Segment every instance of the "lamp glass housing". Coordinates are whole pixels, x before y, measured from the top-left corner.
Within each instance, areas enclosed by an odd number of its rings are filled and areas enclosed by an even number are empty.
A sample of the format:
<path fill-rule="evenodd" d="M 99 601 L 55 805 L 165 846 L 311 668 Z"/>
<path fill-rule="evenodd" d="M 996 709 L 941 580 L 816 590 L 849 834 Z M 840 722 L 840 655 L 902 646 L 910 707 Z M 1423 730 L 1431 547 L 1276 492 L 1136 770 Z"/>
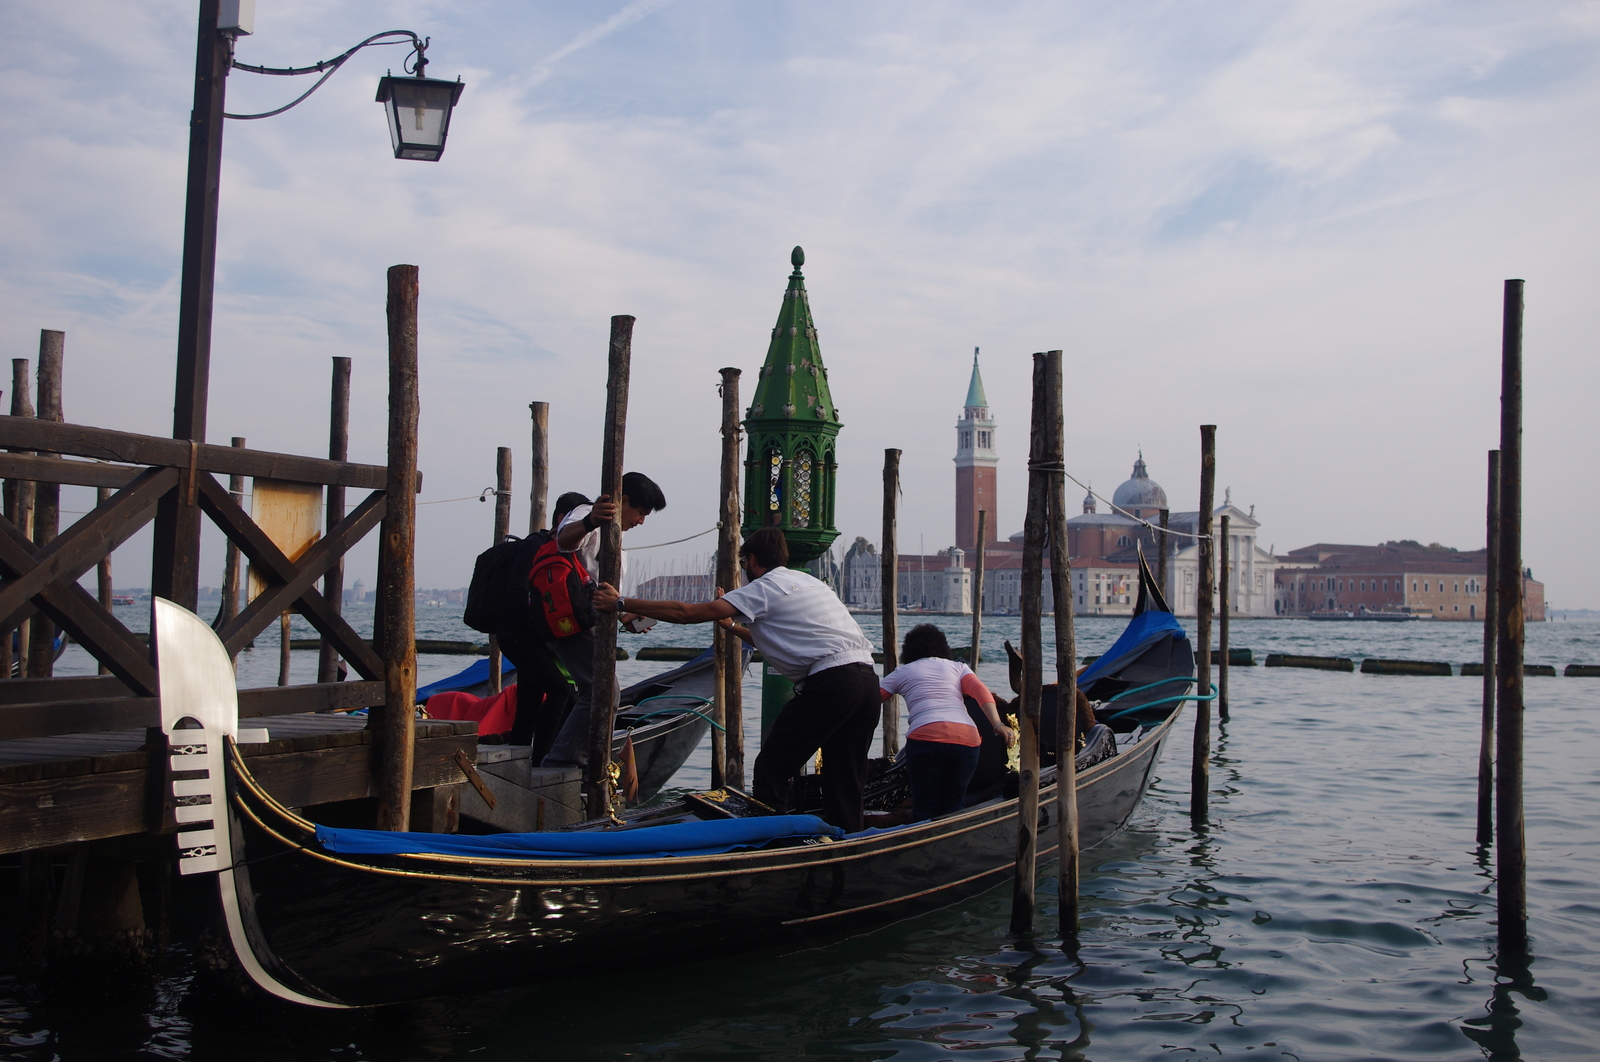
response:
<path fill-rule="evenodd" d="M 437 161 L 443 153 L 453 108 L 465 86 L 461 82 L 427 78 L 386 76 L 380 80 L 377 101 L 384 103 L 396 159 Z"/>

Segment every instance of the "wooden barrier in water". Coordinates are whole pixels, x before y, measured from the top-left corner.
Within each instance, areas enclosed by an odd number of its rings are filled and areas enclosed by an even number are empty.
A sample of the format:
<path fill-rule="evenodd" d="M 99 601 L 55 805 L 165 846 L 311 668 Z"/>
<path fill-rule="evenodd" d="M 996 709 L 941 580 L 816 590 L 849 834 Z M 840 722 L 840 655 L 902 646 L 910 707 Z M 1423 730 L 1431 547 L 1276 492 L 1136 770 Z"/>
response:
<path fill-rule="evenodd" d="M 1283 667 L 1288 668 L 1300 668 L 1350 672 L 1355 672 L 1355 663 L 1351 658 L 1292 654 L 1269 653 L 1264 664 L 1269 668 Z"/>
<path fill-rule="evenodd" d="M 1199 649 L 1197 656 L 1198 695 L 1204 697 L 1211 692 L 1211 627 L 1216 569 L 1213 524 L 1215 467 L 1215 425 L 1201 425 L 1201 472 L 1198 541 L 1199 563 L 1197 603 L 1197 634 Z M 1191 768 L 1190 818 L 1196 823 L 1204 822 L 1208 814 L 1211 700 L 1197 700 Z"/>
<path fill-rule="evenodd" d="M 1574 663 L 1566 666 L 1563 674 L 1567 677 L 1589 677 L 1600 678 L 1600 665 L 1587 665 Z"/>
<path fill-rule="evenodd" d="M 1389 675 L 1437 676 L 1452 676 L 1454 672 L 1452 665 L 1446 662 L 1372 658 L 1364 658 L 1359 671 L 1364 674 Z"/>
<path fill-rule="evenodd" d="M 971 606 L 972 610 L 972 632 L 968 650 L 967 664 L 975 670 L 981 661 L 981 641 L 983 606 L 983 583 L 985 567 L 985 541 L 988 514 L 986 510 L 979 510 L 977 514 L 977 530 L 975 546 L 975 556 L 974 577 Z"/>
<path fill-rule="evenodd" d="M 1476 840 L 1481 846 L 1492 843 L 1494 832 L 1493 812 L 1495 701 L 1497 685 L 1495 663 L 1498 640 L 1498 568 L 1501 455 L 1497 449 L 1488 452 L 1488 467 L 1486 529 L 1486 580 L 1482 661 L 1474 667 L 1470 664 L 1463 666 L 1462 675 L 1481 675 L 1483 679 L 1481 705 Z"/>
<path fill-rule="evenodd" d="M 1498 580 L 1498 611 L 1496 668 L 1496 844 L 1498 953 L 1503 962 L 1519 961 L 1528 951 L 1523 785 L 1524 623 L 1521 523 L 1522 481 L 1522 388 L 1523 280 L 1506 280 L 1503 294 L 1499 526 L 1498 570 L 1490 576 Z"/>
<path fill-rule="evenodd" d="M 899 489 L 899 462 L 902 451 L 888 447 L 885 451 L 883 471 L 883 509 L 881 563 L 881 615 L 883 670 L 885 675 L 894 670 L 898 662 L 897 593 L 898 559 L 897 534 L 897 512 Z M 881 753 L 886 758 L 892 758 L 899 753 L 899 698 L 896 694 L 883 702 Z"/>
<path fill-rule="evenodd" d="M 1220 518 L 1219 556 L 1220 584 L 1219 633 L 1220 651 L 1217 655 L 1218 671 L 1218 688 L 1217 707 L 1219 723 L 1229 721 L 1228 683 L 1229 663 L 1229 628 L 1231 608 L 1231 594 L 1230 517 L 1225 514 Z"/>
<path fill-rule="evenodd" d="M 719 524 L 716 570 L 718 585 L 726 591 L 737 587 L 740 579 L 738 560 L 739 535 L 740 459 L 740 368 L 726 367 L 720 370 L 722 407 Z M 742 691 L 743 681 L 743 643 L 736 633 L 713 626 L 722 661 L 722 673 L 719 720 L 726 729 L 723 756 L 724 783 L 742 789 L 745 784 L 745 757 Z"/>

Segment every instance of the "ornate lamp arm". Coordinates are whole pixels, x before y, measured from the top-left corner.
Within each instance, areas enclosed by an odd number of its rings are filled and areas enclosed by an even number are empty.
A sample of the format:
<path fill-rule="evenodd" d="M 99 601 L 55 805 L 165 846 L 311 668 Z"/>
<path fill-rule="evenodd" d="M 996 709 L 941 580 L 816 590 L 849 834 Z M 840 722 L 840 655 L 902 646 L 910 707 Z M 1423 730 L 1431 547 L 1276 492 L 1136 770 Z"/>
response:
<path fill-rule="evenodd" d="M 411 31 L 394 30 L 382 32 L 366 39 L 333 59 L 302 68 L 273 68 L 242 63 L 231 58 L 232 43 L 230 39 L 230 67 L 254 73 L 275 76 L 295 76 L 323 72 L 322 76 L 304 93 L 286 105 L 273 110 L 254 114 L 241 114 L 225 113 L 223 117 L 244 120 L 254 120 L 278 115 L 298 105 L 311 95 L 349 59 L 357 52 L 366 46 L 399 44 L 409 41 L 414 48 L 402 65 L 404 71 L 423 78 L 426 63 L 425 50 L 432 38 L 420 38 Z M 384 40 L 384 38 L 397 37 L 404 40 Z M 411 55 L 415 56 L 415 63 L 411 62 Z"/>

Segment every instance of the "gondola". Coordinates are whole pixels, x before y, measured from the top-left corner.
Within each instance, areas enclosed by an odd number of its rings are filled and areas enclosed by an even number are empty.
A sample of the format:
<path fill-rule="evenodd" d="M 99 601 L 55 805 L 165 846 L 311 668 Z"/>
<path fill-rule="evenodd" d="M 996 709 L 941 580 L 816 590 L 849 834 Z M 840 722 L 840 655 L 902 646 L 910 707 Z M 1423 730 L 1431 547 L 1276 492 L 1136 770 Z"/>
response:
<path fill-rule="evenodd" d="M 163 721 L 174 749 L 174 770 L 204 772 L 207 779 L 178 783 L 179 821 L 203 828 L 178 835 L 181 873 L 215 872 L 234 950 L 256 985 L 281 998 L 316 1007 L 369 1006 L 626 968 L 630 973 L 703 958 L 837 939 L 983 892 L 1013 874 L 1018 807 L 1014 786 L 942 819 L 845 836 L 812 814 L 742 816 L 758 807 L 734 789 L 692 795 L 676 806 L 637 814 L 621 828 L 478 836 L 390 833 L 322 828 L 276 800 L 254 779 L 236 746 L 265 736 L 239 730 L 227 654 L 208 627 L 173 603 L 156 602 Z M 1143 701 L 1138 722 L 1114 754 L 1084 766 L 1076 779 L 1082 848 L 1104 841 L 1128 820 L 1148 786 L 1193 674 L 1187 638 L 1168 612 L 1164 638 L 1145 642 L 1136 663 L 1165 641 L 1171 666 L 1190 669 L 1162 680 L 1164 707 Z M 1041 769 L 1039 853 L 1045 859 L 1055 851 L 1055 768 Z M 1107 742 L 1093 733 L 1086 753 L 1103 756 Z M 203 729 L 176 729 L 186 717 Z"/>

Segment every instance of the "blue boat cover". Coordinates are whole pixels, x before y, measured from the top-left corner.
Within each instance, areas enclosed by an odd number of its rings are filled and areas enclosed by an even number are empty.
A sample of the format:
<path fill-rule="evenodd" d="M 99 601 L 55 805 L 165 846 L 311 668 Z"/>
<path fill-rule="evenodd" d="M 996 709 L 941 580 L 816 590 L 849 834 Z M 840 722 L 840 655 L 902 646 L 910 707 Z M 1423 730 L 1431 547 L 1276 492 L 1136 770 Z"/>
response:
<path fill-rule="evenodd" d="M 460 690 L 489 682 L 489 659 L 485 657 L 475 661 L 460 672 L 417 689 L 416 698 L 418 703 L 422 703 L 436 693 Z M 516 673 L 515 668 L 503 666 L 502 680 L 511 680 Z"/>
<path fill-rule="evenodd" d="M 720 854 L 738 848 L 758 846 L 779 838 L 816 836 L 843 837 L 843 831 L 812 815 L 786 815 L 683 823 L 608 832 L 541 832 L 476 835 L 413 833 L 317 827 L 317 839 L 326 850 L 347 854 L 387 855 L 398 854 L 439 854 L 471 858 L 516 859 L 618 859 Z"/>
<path fill-rule="evenodd" d="M 1186 632 L 1173 613 L 1151 610 L 1135 616 L 1112 647 L 1103 654 L 1078 677 L 1078 684 L 1081 689 L 1101 677 L 1112 676 L 1150 646 L 1167 637 L 1187 638 Z"/>

